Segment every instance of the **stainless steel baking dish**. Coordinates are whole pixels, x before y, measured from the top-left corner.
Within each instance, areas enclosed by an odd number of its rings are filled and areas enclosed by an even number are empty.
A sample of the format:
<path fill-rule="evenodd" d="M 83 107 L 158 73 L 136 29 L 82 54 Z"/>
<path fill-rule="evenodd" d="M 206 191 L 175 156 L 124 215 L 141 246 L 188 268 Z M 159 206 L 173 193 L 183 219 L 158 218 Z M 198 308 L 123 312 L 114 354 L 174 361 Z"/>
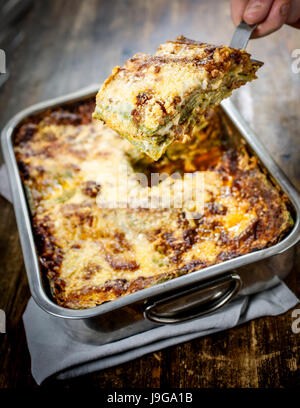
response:
<path fill-rule="evenodd" d="M 73 310 L 58 306 L 51 297 L 46 282 L 41 274 L 27 205 L 13 149 L 13 137 L 15 128 L 30 115 L 42 112 L 47 109 L 77 102 L 92 97 L 99 87 L 94 85 L 74 93 L 37 104 L 24 110 L 11 119 L 2 132 L 2 146 L 5 160 L 8 170 L 17 222 L 31 294 L 38 305 L 47 312 L 63 320 L 66 329 L 75 337 L 81 341 L 102 344 L 132 335 L 162 324 L 178 323 L 188 319 L 197 318 L 220 308 L 237 296 L 254 293 L 268 288 L 287 276 L 293 265 L 294 246 L 300 237 L 300 195 L 272 159 L 264 147 L 256 137 L 229 100 L 222 102 L 222 108 L 237 132 L 247 143 L 249 148 L 256 154 L 271 177 L 287 195 L 291 203 L 295 222 L 293 229 L 285 238 L 274 246 L 238 257 L 142 290 L 119 299 L 108 302 L 94 308 L 82 310 Z"/>

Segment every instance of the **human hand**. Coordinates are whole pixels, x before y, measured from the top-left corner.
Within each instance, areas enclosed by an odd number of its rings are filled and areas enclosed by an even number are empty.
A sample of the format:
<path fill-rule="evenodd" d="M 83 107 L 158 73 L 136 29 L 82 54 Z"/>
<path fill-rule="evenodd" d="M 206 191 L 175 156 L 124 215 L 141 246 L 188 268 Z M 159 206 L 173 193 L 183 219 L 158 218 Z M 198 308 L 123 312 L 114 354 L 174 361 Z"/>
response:
<path fill-rule="evenodd" d="M 251 38 L 255 38 L 265 36 L 279 29 L 284 23 L 300 29 L 300 0 L 231 0 L 231 13 L 233 22 L 237 26 L 243 19 L 248 25 L 258 24 Z"/>

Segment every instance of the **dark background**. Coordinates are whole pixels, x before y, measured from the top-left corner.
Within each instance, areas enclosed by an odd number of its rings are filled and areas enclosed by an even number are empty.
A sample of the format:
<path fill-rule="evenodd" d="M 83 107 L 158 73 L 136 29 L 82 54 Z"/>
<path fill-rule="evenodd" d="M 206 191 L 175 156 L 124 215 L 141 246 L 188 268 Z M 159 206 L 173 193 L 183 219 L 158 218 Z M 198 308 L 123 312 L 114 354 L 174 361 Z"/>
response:
<path fill-rule="evenodd" d="M 180 34 L 201 41 L 229 45 L 234 28 L 230 16 L 229 1 L 213 0 L 46 0 L 36 1 L 32 9 L 10 28 L 6 28 L 9 38 L 3 39 L 5 20 L 2 15 L 0 23 L 0 48 L 6 49 L 10 76 L 0 90 L 0 126 L 20 110 L 34 103 L 73 91 L 93 83 L 100 83 L 108 76 L 115 65 L 120 65 L 137 51 L 153 52 L 159 44 Z M 93 387 L 158 387 L 162 386 L 183 387 L 282 387 L 300 385 L 300 334 L 293 334 L 291 328 L 292 320 L 291 311 L 282 316 L 257 319 L 240 327 L 151 354 L 126 364 L 71 380 L 62 381 L 48 380 L 41 387 L 57 387 L 76 388 L 84 386 Z M 300 188 L 299 120 L 300 116 L 300 75 L 292 72 L 292 50 L 300 47 L 300 31 L 285 26 L 280 31 L 262 39 L 251 41 L 248 48 L 255 58 L 266 62 L 259 74 L 259 79 L 235 92 L 233 99 L 245 118 L 295 185 Z M 26 344 L 22 320 L 22 314 L 30 295 L 12 205 L 0 196 L 0 308 L 7 313 L 7 334 L 0 334 L 0 387 L 37 387 L 30 373 L 30 359 Z M 299 270 L 300 251 L 298 246 L 298 254 L 295 258 L 295 266 L 287 281 L 289 287 L 300 297 Z M 1 0 L 0 7 L 9 1 Z M 14 40 L 16 33 L 19 40 Z"/>

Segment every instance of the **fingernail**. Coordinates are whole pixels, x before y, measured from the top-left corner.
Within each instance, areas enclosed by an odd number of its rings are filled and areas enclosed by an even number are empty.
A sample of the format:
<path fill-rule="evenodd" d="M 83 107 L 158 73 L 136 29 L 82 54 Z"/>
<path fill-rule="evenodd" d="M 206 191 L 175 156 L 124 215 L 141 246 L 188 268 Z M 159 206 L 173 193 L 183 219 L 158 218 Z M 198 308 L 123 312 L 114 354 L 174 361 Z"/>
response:
<path fill-rule="evenodd" d="M 246 12 L 245 12 L 247 15 L 254 14 L 262 8 L 262 4 L 261 1 L 257 1 L 257 2 L 252 3 L 246 8 Z"/>
<path fill-rule="evenodd" d="M 280 8 L 280 14 L 283 16 L 287 16 L 290 8 L 290 3 L 284 3 Z"/>

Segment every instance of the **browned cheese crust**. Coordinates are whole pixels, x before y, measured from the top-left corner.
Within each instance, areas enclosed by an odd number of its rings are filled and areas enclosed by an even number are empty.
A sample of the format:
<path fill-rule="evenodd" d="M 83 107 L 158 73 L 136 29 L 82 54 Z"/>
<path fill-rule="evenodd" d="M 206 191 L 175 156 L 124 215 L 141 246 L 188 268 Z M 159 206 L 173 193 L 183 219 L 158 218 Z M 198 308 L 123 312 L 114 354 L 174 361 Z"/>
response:
<path fill-rule="evenodd" d="M 48 277 L 54 298 L 59 305 L 69 308 L 89 308 L 184 274 L 254 251 L 273 245 L 287 233 L 292 224 L 285 198 L 269 180 L 259 166 L 256 158 L 248 154 L 243 145 L 236 147 L 228 143 L 221 111 L 212 112 L 204 129 L 194 132 L 188 145 L 174 144 L 158 162 L 138 152 L 133 146 L 104 125 L 90 119 L 94 106 L 89 100 L 74 107 L 49 111 L 22 124 L 15 134 L 15 152 L 31 212 L 36 245 L 43 273 Z M 142 171 L 148 176 L 152 172 L 171 174 L 175 172 L 203 172 L 205 178 L 204 211 L 198 219 L 188 218 L 186 208 L 151 209 L 147 208 L 101 208 L 101 204 L 109 194 L 109 187 L 115 182 L 117 165 L 121 163 L 128 166 L 134 184 L 134 173 Z"/>
<path fill-rule="evenodd" d="M 235 89 L 256 78 L 256 72 L 262 63 L 252 61 L 249 54 L 245 51 L 223 46 L 216 46 L 191 40 L 181 36 L 175 40 L 161 44 L 154 55 L 139 53 L 128 60 L 123 67 L 116 67 L 110 76 L 101 87 L 96 98 L 96 106 L 94 117 L 101 120 L 156 161 L 161 157 L 169 145 L 175 141 L 188 141 L 191 129 L 197 120 L 205 121 L 200 114 L 204 114 L 207 108 L 217 105 Z"/>

